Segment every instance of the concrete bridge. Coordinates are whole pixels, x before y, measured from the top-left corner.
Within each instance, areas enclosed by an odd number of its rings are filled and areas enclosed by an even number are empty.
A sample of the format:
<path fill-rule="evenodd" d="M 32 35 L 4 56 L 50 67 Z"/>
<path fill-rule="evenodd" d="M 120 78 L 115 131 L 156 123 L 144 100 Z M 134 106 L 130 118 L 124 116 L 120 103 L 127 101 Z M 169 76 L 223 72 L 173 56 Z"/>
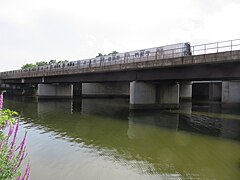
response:
<path fill-rule="evenodd" d="M 15 71 L 1 72 L 0 79 L 3 88 L 6 86 L 14 86 L 17 90 L 21 85 L 32 84 L 38 84 L 38 95 L 40 98 L 59 97 L 73 97 L 73 86 L 78 86 L 82 91 L 83 96 L 96 96 L 109 95 L 113 96 L 118 95 L 130 96 L 130 104 L 132 108 L 151 107 L 178 107 L 179 103 L 179 99 L 184 98 L 192 99 L 192 82 L 197 81 L 221 81 L 221 89 L 214 90 L 214 86 L 208 90 L 212 95 L 216 92 L 221 94 L 221 99 L 223 103 L 240 103 L 240 40 L 227 41 L 200 45 L 192 46 L 192 55 L 173 58 L 167 58 L 161 59 L 154 55 L 145 57 L 132 58 L 131 61 L 125 62 L 122 58 L 117 63 L 113 61 L 107 65 L 89 66 L 81 67 L 77 66 L 57 69 L 38 71 Z"/>

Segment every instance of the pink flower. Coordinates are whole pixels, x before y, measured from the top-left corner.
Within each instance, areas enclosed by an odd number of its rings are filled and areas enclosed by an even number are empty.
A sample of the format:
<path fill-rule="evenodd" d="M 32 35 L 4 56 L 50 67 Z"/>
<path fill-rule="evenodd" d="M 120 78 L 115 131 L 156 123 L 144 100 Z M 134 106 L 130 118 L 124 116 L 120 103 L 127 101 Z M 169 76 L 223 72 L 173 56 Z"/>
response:
<path fill-rule="evenodd" d="M 15 129 L 14 136 L 11 147 L 11 150 L 15 144 L 16 138 L 18 131 L 19 125 L 19 121 L 18 121 Z"/>
<path fill-rule="evenodd" d="M 2 109 L 3 105 L 3 94 L 1 94 L 0 97 L 0 111 Z"/>

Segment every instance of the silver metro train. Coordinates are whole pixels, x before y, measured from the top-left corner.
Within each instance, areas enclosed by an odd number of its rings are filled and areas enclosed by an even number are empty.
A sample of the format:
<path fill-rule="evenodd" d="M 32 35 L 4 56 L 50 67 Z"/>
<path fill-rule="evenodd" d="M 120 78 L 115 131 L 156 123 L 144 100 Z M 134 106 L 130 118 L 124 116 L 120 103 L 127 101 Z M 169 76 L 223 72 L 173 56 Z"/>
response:
<path fill-rule="evenodd" d="M 4 74 L 7 73 L 7 74 L 23 72 L 42 71 L 48 71 L 56 69 L 61 69 L 82 68 L 88 68 L 93 67 L 106 66 L 116 64 L 124 64 L 142 61 L 147 61 L 164 59 L 173 58 L 191 55 L 191 48 L 190 43 L 186 42 L 188 43 L 181 43 L 163 46 L 159 47 L 144 49 L 133 51 L 123 53 L 119 53 L 108 55 L 93 58 L 74 61 L 68 62 L 58 63 L 51 65 L 41 66 L 36 68 L 32 68 L 21 70 L 12 71 L 4 72 Z"/>

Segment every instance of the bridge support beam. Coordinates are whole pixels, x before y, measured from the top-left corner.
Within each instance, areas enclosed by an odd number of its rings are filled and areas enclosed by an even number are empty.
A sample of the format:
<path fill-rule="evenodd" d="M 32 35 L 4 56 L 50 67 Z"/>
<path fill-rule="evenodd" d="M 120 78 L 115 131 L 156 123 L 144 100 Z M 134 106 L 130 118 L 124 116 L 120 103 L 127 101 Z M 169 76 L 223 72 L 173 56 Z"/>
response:
<path fill-rule="evenodd" d="M 72 98 L 73 94 L 73 85 L 71 84 L 38 84 L 38 97 L 41 98 Z"/>
<path fill-rule="evenodd" d="M 191 81 L 188 81 L 184 82 L 180 82 L 180 84 L 179 89 L 180 87 L 179 94 L 180 100 L 186 100 L 190 101 L 192 98 L 192 83 Z"/>
<path fill-rule="evenodd" d="M 222 84 L 222 103 L 240 103 L 240 81 L 223 81 Z"/>
<path fill-rule="evenodd" d="M 154 84 L 153 83 L 145 82 L 138 82 L 134 81 L 130 83 L 130 109 L 146 109 L 154 107 L 156 102 L 156 88 Z"/>
<path fill-rule="evenodd" d="M 158 100 L 161 108 L 179 108 L 179 84 L 174 82 L 170 82 L 172 83 L 165 83 L 158 85 L 157 91 L 158 95 Z"/>
<path fill-rule="evenodd" d="M 119 83 L 82 83 L 82 97 L 129 97 L 129 83 L 123 83 L 117 82 Z"/>

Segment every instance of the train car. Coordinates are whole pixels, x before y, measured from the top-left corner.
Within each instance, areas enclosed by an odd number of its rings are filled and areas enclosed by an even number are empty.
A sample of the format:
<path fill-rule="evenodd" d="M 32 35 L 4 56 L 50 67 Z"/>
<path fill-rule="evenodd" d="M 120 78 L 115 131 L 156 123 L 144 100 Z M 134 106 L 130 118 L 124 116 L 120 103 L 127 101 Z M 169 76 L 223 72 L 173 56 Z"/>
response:
<path fill-rule="evenodd" d="M 49 65 L 41 66 L 40 66 L 36 68 L 30 68 L 24 69 L 19 71 L 7 72 L 7 74 L 16 73 L 23 73 L 39 71 L 47 71 L 63 69 L 67 70 L 68 69 L 79 68 L 79 69 L 83 68 L 96 67 L 112 65 L 119 64 L 130 63 L 144 61 L 148 61 L 164 59 L 173 58 L 191 55 L 191 50 L 190 43 L 186 42 L 182 43 L 180 43 L 163 46 L 156 47 L 138 50 L 121 53 L 112 54 L 93 58 L 73 61 L 67 62 L 62 62 Z"/>

